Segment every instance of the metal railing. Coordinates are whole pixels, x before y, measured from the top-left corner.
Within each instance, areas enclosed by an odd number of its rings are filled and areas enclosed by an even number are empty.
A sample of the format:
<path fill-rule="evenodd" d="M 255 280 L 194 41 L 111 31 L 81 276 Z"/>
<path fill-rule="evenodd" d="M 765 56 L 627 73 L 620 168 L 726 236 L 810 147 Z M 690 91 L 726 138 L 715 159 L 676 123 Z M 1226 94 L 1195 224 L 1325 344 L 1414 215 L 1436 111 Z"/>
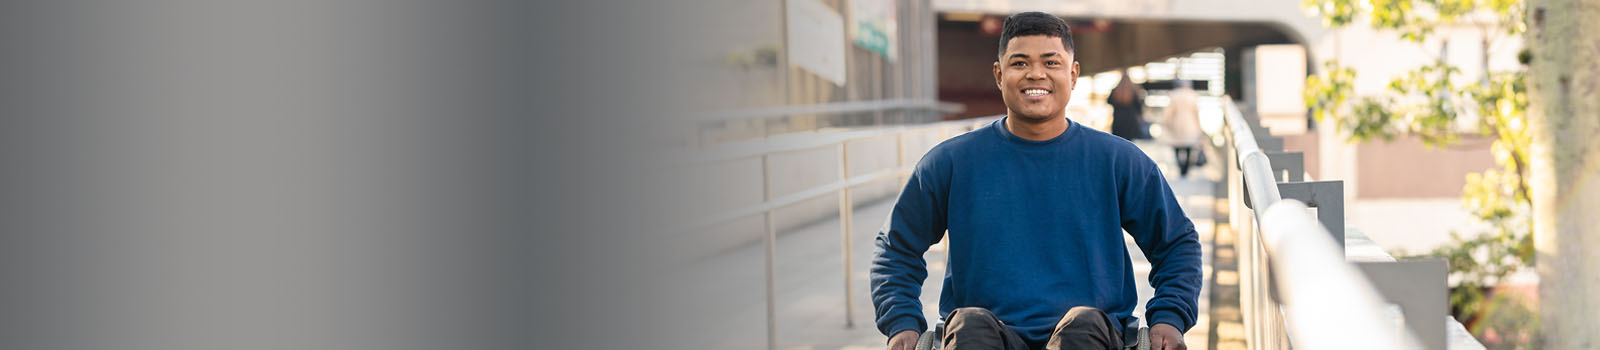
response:
<path fill-rule="evenodd" d="M 1281 196 L 1279 178 L 1267 154 L 1257 146 L 1257 127 L 1249 122 L 1231 99 L 1224 98 L 1224 135 L 1227 160 L 1231 221 L 1238 238 L 1240 285 L 1240 305 L 1249 347 L 1256 349 L 1310 348 L 1319 349 L 1417 349 L 1423 347 L 1409 329 L 1400 323 L 1402 317 L 1395 306 L 1384 299 L 1378 289 L 1358 267 L 1347 260 L 1340 242 L 1313 216 L 1304 202 Z"/>
<path fill-rule="evenodd" d="M 843 266 L 845 326 L 852 327 L 855 304 L 851 294 L 854 289 L 852 250 L 853 199 L 851 193 L 853 187 L 890 179 L 901 179 L 908 175 L 920 155 L 907 148 L 906 135 L 913 132 L 938 130 L 940 141 L 952 136 L 950 129 L 970 130 L 993 120 L 991 117 L 924 124 L 920 126 L 881 130 L 877 132 L 852 134 L 837 138 L 808 138 L 802 141 L 731 154 L 718 155 L 691 162 L 701 165 L 759 159 L 762 184 L 762 199 L 760 203 L 724 210 L 692 220 L 689 225 L 675 231 L 680 232 L 704 229 L 741 218 L 760 215 L 764 223 L 765 291 L 768 349 L 777 349 L 776 292 L 776 262 L 778 229 L 774 214 L 778 209 L 831 194 L 839 195 L 839 212 Z M 772 158 L 777 155 L 830 149 L 835 149 L 838 168 L 837 178 L 832 182 L 779 195 L 773 192 Z M 894 138 L 896 159 L 893 167 L 864 174 L 851 174 L 849 157 L 852 144 L 872 141 L 890 137 Z M 827 111 L 833 113 L 844 111 L 860 111 L 853 108 Z M 812 114 L 818 110 L 805 110 Z"/>
<path fill-rule="evenodd" d="M 965 112 L 965 106 L 961 104 L 930 99 L 883 99 L 795 105 L 733 110 L 699 114 L 689 118 L 694 125 L 693 131 L 696 145 L 705 146 L 707 133 L 735 121 L 748 121 L 755 122 L 755 138 L 764 138 L 771 135 L 770 124 L 785 118 L 811 117 L 811 129 L 791 130 L 787 131 L 814 131 L 826 125 L 849 124 L 837 119 L 856 114 L 875 114 L 874 124 L 880 125 L 885 124 L 884 117 L 885 113 L 904 113 L 904 115 L 937 116 Z M 912 117 L 910 121 L 918 123 L 925 122 L 926 118 Z"/>
<path fill-rule="evenodd" d="M 791 105 L 754 109 L 728 111 L 700 114 L 692 119 L 696 122 L 706 122 L 740 120 L 814 114 L 838 114 L 872 112 L 892 110 L 924 110 L 948 113 L 959 113 L 964 111 L 964 106 L 958 103 L 946 102 L 928 99 L 886 99 L 800 105 Z"/>

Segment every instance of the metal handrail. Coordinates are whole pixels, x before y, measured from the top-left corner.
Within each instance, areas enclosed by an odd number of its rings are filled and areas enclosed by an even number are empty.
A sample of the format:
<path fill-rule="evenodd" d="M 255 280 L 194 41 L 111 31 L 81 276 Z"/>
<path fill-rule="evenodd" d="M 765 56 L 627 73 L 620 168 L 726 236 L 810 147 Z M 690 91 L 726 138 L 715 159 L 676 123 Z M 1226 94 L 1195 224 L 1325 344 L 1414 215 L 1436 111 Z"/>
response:
<path fill-rule="evenodd" d="M 776 350 L 776 246 L 777 228 L 773 214 L 777 209 L 837 192 L 840 200 L 841 245 L 843 264 L 845 326 L 853 328 L 854 300 L 850 297 L 855 283 L 852 273 L 852 254 L 851 249 L 853 213 L 852 187 L 908 174 L 913 167 L 905 165 L 904 133 L 914 128 L 903 128 L 862 135 L 850 135 L 833 139 L 819 139 L 702 158 L 688 161 L 689 165 L 702 165 L 714 163 L 760 158 L 763 193 L 762 202 L 719 212 L 691 220 L 687 225 L 673 232 L 684 232 L 706 228 L 742 217 L 762 215 L 765 227 L 764 244 L 768 348 Z M 784 153 L 812 151 L 834 147 L 838 153 L 839 166 L 838 181 L 801 190 L 781 196 L 772 194 L 771 175 L 771 155 Z M 880 137 L 891 136 L 888 132 L 895 132 L 898 159 L 893 168 L 852 176 L 849 172 L 849 148 L 851 143 Z M 996 117 L 931 123 L 918 128 L 941 128 L 956 124 L 982 124 Z M 848 106 L 825 110 L 838 114 L 840 110 L 853 111 L 862 106 Z M 816 113 L 825 109 L 814 109 L 807 113 Z"/>
<path fill-rule="evenodd" d="M 734 219 L 771 211 L 789 205 L 859 185 L 909 173 L 913 166 L 900 165 L 894 168 L 856 176 L 844 177 L 836 181 L 810 188 L 797 191 L 780 197 L 768 198 L 759 203 L 723 211 L 691 220 L 689 224 L 675 231 L 685 231 L 702 229 Z M 766 158 L 772 154 L 809 151 L 834 147 L 840 148 L 840 153 L 847 153 L 847 148 L 849 143 L 881 137 L 890 132 L 905 132 L 916 128 L 905 128 L 887 130 L 883 133 L 855 135 L 833 139 L 816 139 L 747 153 L 726 155 L 688 161 L 689 164 L 697 165 L 760 158 L 763 164 L 767 162 Z M 952 125 L 983 124 L 998 118 L 999 116 L 985 117 L 933 123 L 917 128 L 933 128 Z M 840 169 L 846 172 L 847 158 L 840 157 Z M 904 158 L 895 164 L 904 164 Z M 770 175 L 763 171 L 763 177 Z"/>
<path fill-rule="evenodd" d="M 1250 200 L 1258 214 L 1264 209 L 1281 200 L 1273 174 L 1270 162 L 1264 153 L 1259 148 L 1250 126 L 1240 111 L 1230 98 L 1224 98 L 1224 109 L 1225 122 L 1230 131 L 1241 167 L 1243 171 L 1245 184 L 1250 194 Z"/>
<path fill-rule="evenodd" d="M 947 102 L 930 99 L 886 99 L 882 100 L 849 101 L 843 102 L 795 105 L 726 111 L 698 114 L 690 118 L 696 122 L 710 122 L 762 118 L 766 118 L 813 114 L 839 114 L 884 111 L 889 110 L 914 109 L 929 110 L 950 113 L 959 113 L 965 111 L 965 106 L 959 103 Z"/>
<path fill-rule="evenodd" d="M 1251 126 L 1231 98 L 1224 98 L 1226 138 L 1236 153 L 1242 184 L 1248 191 L 1248 200 L 1254 209 L 1251 220 L 1240 234 L 1243 249 L 1248 249 L 1241 258 L 1241 270 L 1247 267 L 1253 271 L 1240 271 L 1247 283 L 1241 283 L 1241 307 L 1262 308 L 1244 312 L 1252 348 L 1277 348 L 1280 342 L 1292 347 L 1322 349 L 1414 349 L 1422 347 L 1411 332 L 1397 323 L 1391 305 L 1382 299 L 1376 287 L 1344 257 L 1339 246 L 1300 201 L 1281 198 L 1268 156 L 1259 149 Z"/>
<path fill-rule="evenodd" d="M 704 228 L 735 219 L 760 214 L 832 193 L 836 193 L 844 189 L 892 177 L 902 176 L 910 172 L 910 167 L 899 167 L 901 168 L 883 170 L 842 180 L 800 191 L 749 206 L 737 208 L 702 218 L 689 225 L 694 228 Z"/>
<path fill-rule="evenodd" d="M 1297 200 L 1287 199 L 1273 205 L 1260 215 L 1261 239 L 1269 255 L 1274 284 L 1280 292 L 1279 297 L 1284 305 L 1288 335 L 1296 348 L 1311 349 L 1421 349 L 1421 345 L 1406 328 L 1397 324 L 1396 317 L 1377 290 L 1357 268 L 1346 261 L 1339 247 L 1307 211 L 1307 207 Z"/>

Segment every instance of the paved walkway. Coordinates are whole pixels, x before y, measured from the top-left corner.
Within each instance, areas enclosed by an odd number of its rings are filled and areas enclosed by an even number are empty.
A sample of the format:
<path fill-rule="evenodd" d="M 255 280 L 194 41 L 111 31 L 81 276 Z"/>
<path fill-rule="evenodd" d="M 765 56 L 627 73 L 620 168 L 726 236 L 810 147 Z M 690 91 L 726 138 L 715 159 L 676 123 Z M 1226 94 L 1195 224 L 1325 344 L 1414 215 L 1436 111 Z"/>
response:
<path fill-rule="evenodd" d="M 892 200 L 857 207 L 850 244 L 853 256 L 850 297 L 854 302 L 854 312 L 846 316 L 844 277 L 840 224 L 838 220 L 825 220 L 780 234 L 777 246 L 777 305 L 778 343 L 780 349 L 882 349 L 886 339 L 874 328 L 873 313 L 868 290 L 868 269 L 874 236 L 888 215 Z M 719 334 L 718 339 L 695 339 L 685 348 L 710 349 L 762 349 L 766 347 L 766 312 L 764 288 L 764 245 L 756 244 L 704 260 L 675 278 L 691 297 L 670 308 L 718 316 L 712 321 L 686 326 L 692 334 Z M 1174 180 L 1170 149 L 1152 145 L 1141 145 L 1164 169 L 1186 212 L 1196 224 L 1202 244 L 1206 285 L 1200 298 L 1200 319 L 1186 337 L 1190 349 L 1207 349 L 1213 344 L 1210 315 L 1214 220 L 1214 176 L 1192 173 L 1190 179 Z M 926 254 L 930 277 L 924 284 L 925 314 L 935 320 L 947 253 L 941 242 Z M 1145 280 L 1151 267 L 1129 238 L 1127 242 L 1135 265 L 1141 302 L 1135 314 L 1142 315 L 1144 301 L 1154 293 Z M 855 322 L 853 327 L 846 327 L 846 319 Z"/>

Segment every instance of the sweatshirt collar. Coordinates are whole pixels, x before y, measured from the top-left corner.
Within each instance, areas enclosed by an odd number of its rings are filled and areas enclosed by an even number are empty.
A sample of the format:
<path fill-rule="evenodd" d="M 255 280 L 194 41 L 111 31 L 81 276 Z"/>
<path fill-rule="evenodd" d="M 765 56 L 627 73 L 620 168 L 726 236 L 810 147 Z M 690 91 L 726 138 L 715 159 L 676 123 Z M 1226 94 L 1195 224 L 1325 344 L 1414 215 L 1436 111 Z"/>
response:
<path fill-rule="evenodd" d="M 1055 143 L 1070 137 L 1078 131 L 1082 126 L 1069 118 L 1067 118 L 1067 128 L 1059 135 L 1050 139 L 1044 140 L 1030 140 L 1015 135 L 1008 130 L 1005 123 L 1009 116 L 1004 116 L 995 121 L 992 125 L 1000 134 L 1002 138 L 1012 142 L 1024 145 L 1046 145 Z"/>

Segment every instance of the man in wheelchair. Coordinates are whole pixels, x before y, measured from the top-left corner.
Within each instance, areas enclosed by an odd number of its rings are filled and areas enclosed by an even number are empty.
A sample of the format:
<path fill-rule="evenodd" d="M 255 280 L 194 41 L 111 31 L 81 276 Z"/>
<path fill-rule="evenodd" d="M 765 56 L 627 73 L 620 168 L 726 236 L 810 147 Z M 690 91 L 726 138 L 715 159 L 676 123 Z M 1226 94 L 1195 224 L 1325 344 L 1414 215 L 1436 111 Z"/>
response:
<path fill-rule="evenodd" d="M 1202 280 L 1200 246 L 1194 229 L 1153 160 L 1130 142 L 1068 120 L 1064 111 L 1079 73 L 1069 27 L 1060 17 L 1030 11 L 1006 18 L 993 73 L 1008 114 L 991 124 L 943 142 L 928 152 L 918 163 L 876 240 L 870 282 L 878 329 L 888 337 L 890 350 L 910 350 L 929 326 L 919 299 L 927 271 L 923 254 L 942 237 L 948 236 L 948 263 L 938 310 L 944 321 L 936 343 L 948 349 L 1120 349 L 1138 329 L 1134 269 L 1122 236 L 1125 229 L 1152 264 L 1149 280 L 1156 292 L 1146 305 L 1149 345 L 1155 349 L 1185 349 L 1182 334 L 1194 325 Z"/>

